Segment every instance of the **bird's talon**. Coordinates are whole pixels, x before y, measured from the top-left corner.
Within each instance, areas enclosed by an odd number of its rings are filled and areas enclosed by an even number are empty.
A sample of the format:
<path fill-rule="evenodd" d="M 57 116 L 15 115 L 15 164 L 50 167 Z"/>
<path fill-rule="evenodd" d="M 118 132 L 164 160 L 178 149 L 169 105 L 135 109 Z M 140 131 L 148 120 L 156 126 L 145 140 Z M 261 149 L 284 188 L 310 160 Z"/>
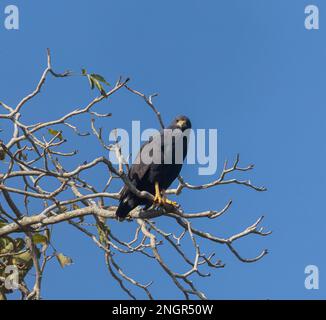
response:
<path fill-rule="evenodd" d="M 176 202 L 168 199 L 165 199 L 165 204 L 171 205 L 172 206 L 177 208 L 181 207 L 179 206 L 181 205 Z"/>
<path fill-rule="evenodd" d="M 161 196 L 157 196 L 157 194 L 154 198 L 153 203 L 154 203 L 161 206 L 163 204 L 163 200 Z"/>
<path fill-rule="evenodd" d="M 158 182 L 155 182 L 155 194 L 153 202 L 160 206 L 164 204 L 164 199 L 162 198 Z"/>

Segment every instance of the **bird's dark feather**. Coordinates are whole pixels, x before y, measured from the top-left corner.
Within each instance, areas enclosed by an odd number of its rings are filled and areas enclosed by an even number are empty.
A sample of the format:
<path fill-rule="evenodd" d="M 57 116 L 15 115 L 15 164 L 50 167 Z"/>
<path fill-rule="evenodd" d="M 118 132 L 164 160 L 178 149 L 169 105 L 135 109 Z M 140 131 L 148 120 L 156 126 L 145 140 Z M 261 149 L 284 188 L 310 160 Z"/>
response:
<path fill-rule="evenodd" d="M 183 159 L 185 158 L 187 151 L 187 139 L 182 136 L 182 130 L 176 136 L 176 138 L 171 140 L 172 144 L 168 141 L 164 141 L 164 131 L 162 130 L 157 136 L 153 136 L 150 140 L 143 144 L 135 160 L 129 171 L 128 176 L 132 184 L 140 191 L 146 191 L 154 195 L 155 193 L 155 182 L 158 182 L 161 190 L 166 190 L 178 176 L 182 167 L 182 163 L 176 163 L 175 159 L 176 139 L 183 139 L 182 143 L 183 153 Z M 130 191 L 126 184 L 121 192 L 120 203 L 116 213 L 117 217 L 124 218 L 133 209 L 139 205 L 151 206 L 150 200 L 144 198 L 140 198 Z M 155 150 L 161 149 L 161 163 L 151 163 L 147 164 L 142 161 L 141 154 L 145 147 Z M 174 121 L 167 129 L 177 129 L 176 124 L 178 119 L 186 119 L 186 127 L 182 129 L 188 129 L 191 128 L 191 124 L 188 118 L 183 116 L 181 117 L 177 117 Z M 172 164 L 164 164 L 164 151 L 167 151 L 172 148 Z M 156 139 L 158 135 L 160 136 L 160 139 Z M 161 145 L 154 145 L 159 143 Z"/>

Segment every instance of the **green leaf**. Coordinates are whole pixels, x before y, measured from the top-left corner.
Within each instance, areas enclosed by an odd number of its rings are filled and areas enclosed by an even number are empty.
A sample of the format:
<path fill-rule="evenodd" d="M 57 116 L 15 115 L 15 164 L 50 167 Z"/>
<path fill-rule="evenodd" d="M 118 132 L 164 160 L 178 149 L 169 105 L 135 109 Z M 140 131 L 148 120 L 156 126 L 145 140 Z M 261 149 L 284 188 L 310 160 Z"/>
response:
<path fill-rule="evenodd" d="M 97 80 L 93 78 L 92 78 L 95 84 L 95 85 L 102 95 L 105 95 L 106 93 L 106 92 L 101 83 Z"/>
<path fill-rule="evenodd" d="M 60 253 L 56 253 L 56 257 L 61 267 L 64 268 L 64 267 L 72 264 L 73 262 L 71 258 L 64 255 L 65 254 Z"/>
<path fill-rule="evenodd" d="M 0 151 L 0 160 L 5 160 L 5 153 L 1 148 Z"/>
<path fill-rule="evenodd" d="M 48 238 L 46 236 L 36 233 L 38 234 L 34 234 L 32 237 L 34 243 L 37 244 L 47 244 L 48 242 Z"/>
<path fill-rule="evenodd" d="M 5 236 L 0 238 L 0 254 L 7 254 L 5 253 L 13 252 L 15 248 L 15 244 L 13 239 L 9 237 Z"/>
<path fill-rule="evenodd" d="M 2 146 L 0 144 L 0 160 L 4 160 L 6 155 L 6 154 Z M 0 140 L 0 143 L 2 143 L 2 140 Z"/>
<path fill-rule="evenodd" d="M 4 222 L 2 222 L 0 220 L 0 228 L 4 227 L 4 226 L 8 224 Z"/>
<path fill-rule="evenodd" d="M 93 91 L 94 88 L 94 82 L 93 78 L 89 75 L 87 75 L 87 77 L 89 81 L 90 86 Z"/>
<path fill-rule="evenodd" d="M 99 90 L 102 95 L 105 95 L 106 93 L 106 92 L 103 87 L 99 80 L 94 77 L 91 75 L 89 75 L 89 80 L 91 84 L 91 89 L 95 88 L 94 87 L 94 86 Z"/>
<path fill-rule="evenodd" d="M 89 83 L 90 87 L 92 90 L 96 87 L 100 92 L 103 95 L 107 94 L 106 93 L 106 92 L 102 84 L 102 83 L 108 86 L 110 86 L 110 85 L 103 76 L 94 73 L 90 74 L 87 73 L 86 69 L 82 69 L 82 74 L 83 76 L 87 76 Z"/>
<path fill-rule="evenodd" d="M 15 241 L 16 251 L 20 251 L 24 249 L 25 247 L 25 243 L 24 239 L 20 238 L 16 238 Z"/>
<path fill-rule="evenodd" d="M 13 264 L 17 265 L 18 264 L 22 264 L 26 266 L 30 265 L 31 267 L 32 263 L 32 255 L 29 250 L 14 256 L 13 259 Z"/>
<path fill-rule="evenodd" d="M 61 140 L 63 140 L 63 138 L 62 133 L 56 130 L 49 128 L 48 131 L 51 135 L 56 136 Z"/>
<path fill-rule="evenodd" d="M 99 81 L 107 85 L 108 86 L 110 86 L 110 84 L 106 81 L 104 77 L 98 74 L 91 74 L 90 76 L 98 81 Z"/>

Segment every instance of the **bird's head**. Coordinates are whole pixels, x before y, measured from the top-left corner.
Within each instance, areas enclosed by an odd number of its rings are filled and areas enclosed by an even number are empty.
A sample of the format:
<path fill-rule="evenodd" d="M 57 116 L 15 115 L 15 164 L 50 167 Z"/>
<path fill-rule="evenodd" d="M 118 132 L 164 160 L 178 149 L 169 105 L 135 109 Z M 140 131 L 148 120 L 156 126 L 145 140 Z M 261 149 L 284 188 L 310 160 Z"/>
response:
<path fill-rule="evenodd" d="M 183 131 L 184 131 L 191 128 L 191 122 L 188 117 L 187 117 L 183 115 L 179 115 L 181 116 L 177 116 L 173 121 L 170 127 L 170 128 L 175 129 L 179 129 Z"/>

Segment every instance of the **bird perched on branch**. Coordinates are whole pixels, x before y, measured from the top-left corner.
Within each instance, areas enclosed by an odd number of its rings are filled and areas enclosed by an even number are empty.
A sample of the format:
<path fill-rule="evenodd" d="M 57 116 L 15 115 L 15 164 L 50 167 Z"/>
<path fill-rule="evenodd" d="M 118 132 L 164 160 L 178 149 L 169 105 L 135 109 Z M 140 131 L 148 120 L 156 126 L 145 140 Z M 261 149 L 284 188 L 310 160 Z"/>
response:
<path fill-rule="evenodd" d="M 189 137 L 189 129 L 191 129 L 191 121 L 185 116 L 177 116 L 168 128 L 162 130 L 157 134 L 151 137 L 147 142 L 143 144 L 134 162 L 129 171 L 128 176 L 132 184 L 140 191 L 146 191 L 154 195 L 154 203 L 148 199 L 139 197 L 131 191 L 129 187 L 125 185 L 121 192 L 120 203 L 116 212 L 116 216 L 120 219 L 124 219 L 130 211 L 140 205 L 145 205 L 145 208 L 148 208 L 154 204 L 162 206 L 168 204 L 174 206 L 178 206 L 178 204 L 166 198 L 164 192 L 178 176 L 180 172 L 187 153 L 187 148 Z"/>

